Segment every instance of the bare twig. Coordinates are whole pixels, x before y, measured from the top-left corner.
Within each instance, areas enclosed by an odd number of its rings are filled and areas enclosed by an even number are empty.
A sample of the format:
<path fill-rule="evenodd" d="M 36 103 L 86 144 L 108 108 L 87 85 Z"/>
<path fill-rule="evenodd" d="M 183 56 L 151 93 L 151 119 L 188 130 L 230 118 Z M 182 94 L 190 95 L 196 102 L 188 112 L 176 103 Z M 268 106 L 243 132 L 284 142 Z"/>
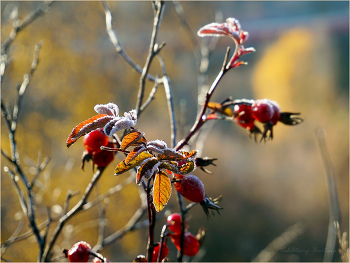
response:
<path fill-rule="evenodd" d="M 40 16 L 48 12 L 50 7 L 54 1 L 46 1 L 36 10 L 30 14 L 21 21 L 19 19 L 15 19 L 12 31 L 11 30 L 10 34 L 6 40 L 2 43 L 1 48 L 1 54 L 5 54 L 7 50 L 19 32 L 25 28 L 27 26 L 34 21 Z"/>
<path fill-rule="evenodd" d="M 1 247 L 7 246 L 11 245 L 11 244 L 16 242 L 21 241 L 28 238 L 33 235 L 33 231 L 31 230 L 30 230 L 25 233 L 22 234 L 15 238 L 16 239 L 10 240 L 10 239 L 2 243 L 1 242 Z M 48 223 L 48 220 L 47 220 L 42 223 L 38 225 L 38 229 L 40 230 L 44 228 Z"/>
<path fill-rule="evenodd" d="M 24 224 L 25 223 L 21 220 L 18 225 L 18 226 L 14 232 L 9 239 L 5 242 L 1 244 L 1 257 L 4 254 L 8 246 L 14 242 L 18 237 L 23 228 Z"/>
<path fill-rule="evenodd" d="M 328 228 L 328 232 L 325 250 L 324 258 L 324 262 L 328 262 L 332 261 L 333 257 L 336 240 L 337 234 L 337 230 L 334 222 L 340 222 L 340 211 L 336 184 L 331 162 L 326 145 L 325 136 L 325 132 L 322 128 L 316 129 L 316 135 L 320 153 L 325 169 L 326 180 L 328 191 L 330 211 L 330 218 Z"/>
<path fill-rule="evenodd" d="M 111 188 L 105 193 L 100 195 L 95 199 L 85 204 L 84 205 L 82 209 L 85 211 L 91 208 L 96 205 L 100 202 L 104 200 L 106 198 L 120 191 L 127 185 L 135 181 L 135 175 L 133 172 L 130 176 L 121 183 Z"/>
<path fill-rule="evenodd" d="M 159 54 L 157 57 L 158 57 L 163 72 L 163 76 L 161 80 L 164 86 L 166 96 L 167 100 L 169 116 L 170 120 L 171 136 L 171 147 L 174 147 L 176 143 L 176 129 L 175 116 L 175 112 L 173 102 L 172 94 L 170 86 L 169 81 L 165 67 L 165 64 L 163 59 Z"/>
<path fill-rule="evenodd" d="M 83 196 L 82 197 L 78 203 L 67 213 L 61 217 L 48 245 L 47 245 L 45 249 L 41 260 L 43 261 L 47 261 L 48 259 L 49 253 L 51 250 L 65 223 L 78 212 L 82 210 L 84 205 L 86 204 L 86 201 L 90 194 L 93 188 L 103 173 L 104 169 L 105 168 L 99 168 L 93 177 L 86 189 Z"/>
<path fill-rule="evenodd" d="M 294 241 L 296 238 L 305 232 L 305 224 L 301 222 L 298 222 L 286 229 L 280 236 L 276 238 L 263 249 L 252 261 L 255 262 L 267 262 L 271 260 L 275 254 L 282 250 L 287 245 Z"/>
<path fill-rule="evenodd" d="M 141 114 L 151 102 L 152 101 L 154 100 L 156 92 L 158 88 L 159 83 L 161 83 L 161 81 L 157 76 L 153 87 L 150 93 L 148 98 L 141 107 L 139 112 L 138 114 L 138 118 L 139 118 Z"/>
<path fill-rule="evenodd" d="M 160 46 L 156 45 L 156 39 L 161 20 L 162 14 L 163 14 L 164 2 L 160 1 L 155 1 L 157 2 L 153 2 L 154 13 L 154 23 L 149 50 L 145 65 L 143 68 L 142 73 L 140 78 L 140 82 L 138 96 L 136 105 L 136 109 L 137 113 L 139 112 L 143 101 L 145 86 L 146 77 L 148 73 L 151 63 L 153 59 L 160 51 L 163 47 L 164 43 Z"/>
<path fill-rule="evenodd" d="M 228 72 L 229 68 L 227 68 L 227 64 L 230 51 L 230 49 L 228 46 L 227 50 L 222 68 L 212 85 L 210 89 L 206 94 L 206 98 L 204 103 L 203 104 L 200 114 L 197 116 L 197 120 L 195 122 L 186 138 L 182 140 L 176 145 L 175 150 L 179 150 L 180 149 L 189 142 L 193 135 L 195 135 L 205 122 L 206 120 L 205 112 L 207 108 L 208 103 L 218 84 L 226 72 Z M 235 51 L 236 53 L 237 51 L 237 46 Z"/>
<path fill-rule="evenodd" d="M 97 252 L 99 251 L 105 246 L 124 236 L 127 233 L 138 229 L 142 227 L 148 226 L 148 219 L 146 223 L 137 224 L 138 222 L 146 212 L 146 205 L 142 205 L 139 209 L 137 209 L 135 213 L 124 227 L 111 235 L 105 238 L 101 244 L 96 245 L 93 249 L 93 250 Z"/>
<path fill-rule="evenodd" d="M 115 31 L 113 30 L 112 21 L 112 15 L 110 10 L 106 2 L 102 0 L 102 4 L 105 12 L 106 20 L 106 29 L 111 41 L 115 47 L 118 54 L 120 54 L 125 61 L 134 69 L 141 74 L 143 70 L 142 69 L 139 65 L 138 65 L 126 54 L 119 41 Z M 147 78 L 152 81 L 155 82 L 156 80 L 157 79 L 153 76 L 149 74 L 147 74 Z"/>

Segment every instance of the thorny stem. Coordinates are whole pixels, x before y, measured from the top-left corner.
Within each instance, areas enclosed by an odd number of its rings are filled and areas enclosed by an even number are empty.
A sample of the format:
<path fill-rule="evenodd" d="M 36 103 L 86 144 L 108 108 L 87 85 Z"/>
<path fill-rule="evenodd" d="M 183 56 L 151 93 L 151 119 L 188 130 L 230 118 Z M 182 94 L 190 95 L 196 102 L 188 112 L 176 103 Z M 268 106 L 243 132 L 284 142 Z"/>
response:
<path fill-rule="evenodd" d="M 151 187 L 150 186 L 151 179 L 148 180 L 147 184 L 146 184 L 144 179 L 143 178 L 142 183 L 142 184 L 144 188 L 147 195 L 147 207 L 149 226 L 149 234 L 147 246 L 147 259 L 149 263 L 152 259 L 153 252 L 154 248 L 154 230 L 156 222 L 156 211 L 152 201 Z"/>
<path fill-rule="evenodd" d="M 153 3 L 153 4 L 155 16 L 154 17 L 154 24 L 148 56 L 140 78 L 140 84 L 137 102 L 135 107 L 137 112 L 137 114 L 140 110 L 142 103 L 144 95 L 146 77 L 152 61 L 154 57 L 158 54 L 164 45 L 163 43 L 160 47 L 156 46 L 156 39 L 161 20 L 162 13 L 164 5 L 164 2 L 160 1 L 157 1 Z"/>
<path fill-rule="evenodd" d="M 176 150 L 180 150 L 183 146 L 187 144 L 192 137 L 194 135 L 195 135 L 205 122 L 206 120 L 205 112 L 207 108 L 208 103 L 218 84 L 222 78 L 227 72 L 230 68 L 227 67 L 228 56 L 229 56 L 230 51 L 230 47 L 228 47 L 226 53 L 223 65 L 220 72 L 219 73 L 208 92 L 206 94 L 206 98 L 201 110 L 201 111 L 196 120 L 189 133 L 186 137 L 186 138 L 182 140 L 178 143 L 174 149 Z M 237 47 L 236 50 L 237 52 Z"/>
<path fill-rule="evenodd" d="M 81 210 L 86 203 L 86 201 L 90 194 L 93 188 L 94 187 L 101 176 L 104 170 L 104 168 L 99 168 L 93 177 L 86 189 L 84 194 L 78 203 L 67 213 L 63 216 L 61 218 L 58 223 L 57 227 L 56 227 L 50 241 L 46 247 L 43 255 L 41 260 L 44 261 L 48 261 L 49 259 L 48 257 L 51 250 L 53 246 L 65 223 L 78 212 Z"/>

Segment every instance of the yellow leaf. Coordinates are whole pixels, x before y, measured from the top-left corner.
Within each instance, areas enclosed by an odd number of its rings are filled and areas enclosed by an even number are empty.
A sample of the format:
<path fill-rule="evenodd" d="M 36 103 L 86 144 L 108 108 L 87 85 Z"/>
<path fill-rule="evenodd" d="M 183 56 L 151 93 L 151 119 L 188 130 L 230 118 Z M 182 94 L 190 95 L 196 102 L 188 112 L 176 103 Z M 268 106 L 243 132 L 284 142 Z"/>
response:
<path fill-rule="evenodd" d="M 129 153 L 124 161 L 127 166 L 129 163 L 130 162 L 136 158 L 138 154 L 139 155 L 142 152 L 146 150 L 146 148 L 141 146 L 137 146 L 139 147 L 136 147 Z"/>
<path fill-rule="evenodd" d="M 124 136 L 124 137 L 121 143 L 121 149 L 124 150 L 130 146 L 133 146 L 138 145 L 142 143 L 146 144 L 147 142 L 142 133 L 138 130 L 133 130 L 133 131 Z"/>
<path fill-rule="evenodd" d="M 155 206 L 156 211 L 159 212 L 162 210 L 167 203 L 171 195 L 171 182 L 166 173 L 162 171 L 159 171 L 156 176 L 153 187 L 153 202 Z"/>
<path fill-rule="evenodd" d="M 124 160 L 118 164 L 114 171 L 114 174 L 117 175 L 121 174 L 137 166 L 143 161 L 146 159 L 154 157 L 153 156 L 153 155 L 147 152 L 142 152 L 133 160 L 127 164 L 126 165 Z"/>

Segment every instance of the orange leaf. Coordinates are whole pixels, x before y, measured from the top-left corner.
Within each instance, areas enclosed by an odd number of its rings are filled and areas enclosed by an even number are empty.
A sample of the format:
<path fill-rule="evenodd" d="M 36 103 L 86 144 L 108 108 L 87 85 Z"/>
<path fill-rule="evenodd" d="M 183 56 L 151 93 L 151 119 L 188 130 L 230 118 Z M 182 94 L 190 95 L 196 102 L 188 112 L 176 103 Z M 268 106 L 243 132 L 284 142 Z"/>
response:
<path fill-rule="evenodd" d="M 147 179 L 148 178 L 151 176 L 152 176 L 152 169 L 158 162 L 159 161 L 155 158 L 151 158 L 147 161 L 140 167 L 136 176 L 136 182 L 138 185 L 141 181 L 144 175 Z"/>
<path fill-rule="evenodd" d="M 137 166 L 143 161 L 149 158 L 152 158 L 153 156 L 153 155 L 147 152 L 142 152 L 133 160 L 128 163 L 129 164 L 125 164 L 125 161 L 120 162 L 117 166 L 114 171 L 114 174 L 117 175 L 121 174 Z"/>
<path fill-rule="evenodd" d="M 93 130 L 100 128 L 102 128 L 110 121 L 114 118 L 113 116 L 109 116 L 106 114 L 99 114 L 82 122 L 75 127 L 70 134 L 66 142 L 67 147 L 69 147 L 77 140 L 82 136 L 88 133 Z"/>
<path fill-rule="evenodd" d="M 142 143 L 146 144 L 147 142 L 142 133 L 138 130 L 134 130 L 132 131 L 126 135 L 124 137 L 121 144 L 121 149 L 124 150 L 130 146 L 133 146 L 138 145 Z"/>
<path fill-rule="evenodd" d="M 153 190 L 153 201 L 156 211 L 159 212 L 162 210 L 167 203 L 171 195 L 171 182 L 166 173 L 162 171 L 159 171 L 156 176 L 154 181 Z"/>
<path fill-rule="evenodd" d="M 141 146 L 137 146 L 139 147 L 136 147 L 129 153 L 124 161 L 127 166 L 129 163 L 130 162 L 136 158 L 138 154 L 139 155 L 142 152 L 146 150 L 146 148 Z"/>

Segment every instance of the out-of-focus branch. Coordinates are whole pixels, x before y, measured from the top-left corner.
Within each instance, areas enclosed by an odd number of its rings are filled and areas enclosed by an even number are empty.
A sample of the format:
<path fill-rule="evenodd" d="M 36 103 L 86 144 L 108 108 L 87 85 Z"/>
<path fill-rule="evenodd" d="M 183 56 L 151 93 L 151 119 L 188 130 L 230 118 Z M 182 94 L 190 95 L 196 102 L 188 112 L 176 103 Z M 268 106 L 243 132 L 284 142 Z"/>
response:
<path fill-rule="evenodd" d="M 157 2 L 153 2 L 154 14 L 154 24 L 151 39 L 149 50 L 145 65 L 143 68 L 142 73 L 140 79 L 140 83 L 137 101 L 135 109 L 136 109 L 137 113 L 139 112 L 142 105 L 144 94 L 146 77 L 153 59 L 160 51 L 160 50 L 164 47 L 165 43 L 162 43 L 159 47 L 156 43 L 156 39 L 161 20 L 162 14 L 163 14 L 164 2 L 160 1 L 155 1 Z"/>
<path fill-rule="evenodd" d="M 199 58 L 198 53 L 194 50 L 196 49 L 198 45 L 198 41 L 196 35 L 194 34 L 187 21 L 186 18 L 183 7 L 182 6 L 179 1 L 172 1 L 175 11 L 179 19 L 181 24 L 189 36 L 191 45 L 192 45 L 192 49 L 195 51 L 193 52 L 197 61 Z"/>
<path fill-rule="evenodd" d="M 133 61 L 125 52 L 118 39 L 116 32 L 113 30 L 112 21 L 113 18 L 110 10 L 106 2 L 102 0 L 102 4 L 105 12 L 106 20 L 106 29 L 111 41 L 115 47 L 118 54 L 120 54 L 125 61 L 134 69 L 141 74 L 142 74 L 142 68 Z M 154 76 L 153 76 L 149 74 L 147 74 L 147 78 L 155 83 L 156 79 Z"/>
<path fill-rule="evenodd" d="M 8 240 L 1 244 L 1 257 L 4 254 L 8 246 L 14 242 L 18 237 L 23 228 L 24 224 L 25 223 L 21 220 L 18 225 L 18 226 L 14 232 Z"/>
<path fill-rule="evenodd" d="M 305 232 L 305 224 L 301 222 L 298 222 L 286 229 L 280 236 L 276 238 L 263 249 L 252 261 L 255 262 L 267 262 L 271 260 L 275 254 L 282 250 L 285 247 L 292 242 L 299 236 Z"/>
<path fill-rule="evenodd" d="M 328 262 L 332 261 L 333 257 L 334 251 L 337 235 L 337 231 L 335 223 L 340 221 L 340 211 L 336 184 L 331 162 L 326 145 L 325 136 L 325 132 L 322 128 L 316 129 L 316 136 L 320 154 L 325 168 L 326 182 L 328 190 L 330 213 L 329 215 L 330 217 L 328 228 L 328 232 L 325 250 L 324 258 L 324 262 Z"/>
<path fill-rule="evenodd" d="M 93 177 L 86 189 L 82 197 L 78 203 L 67 213 L 61 217 L 48 245 L 46 246 L 45 250 L 41 259 L 43 261 L 48 261 L 49 259 L 48 257 L 51 250 L 65 223 L 71 218 L 78 212 L 82 210 L 84 205 L 86 204 L 86 201 L 90 194 L 93 188 L 94 187 L 101 176 L 103 174 L 104 168 L 99 168 Z"/>
<path fill-rule="evenodd" d="M 161 80 L 164 86 L 167 102 L 170 121 L 171 135 L 171 147 L 174 147 L 176 143 L 176 129 L 175 116 L 175 112 L 173 102 L 172 94 L 170 86 L 169 81 L 165 67 L 165 64 L 163 59 L 160 55 L 156 56 L 158 57 L 161 67 L 162 68 L 163 76 Z"/>
<path fill-rule="evenodd" d="M 127 185 L 135 181 L 135 174 L 133 173 L 131 173 L 131 175 L 121 183 L 111 188 L 105 193 L 100 195 L 95 199 L 85 204 L 84 205 L 82 209 L 83 210 L 85 211 L 91 208 L 96 205 L 102 201 L 106 198 L 120 191 Z"/>
<path fill-rule="evenodd" d="M 22 21 L 17 18 L 14 22 L 12 30 L 9 35 L 1 45 L 1 55 L 3 55 L 16 37 L 18 33 L 31 23 L 37 19 L 40 16 L 48 12 L 50 7 L 54 1 L 46 1 L 36 10 L 24 18 Z"/>
<path fill-rule="evenodd" d="M 156 92 L 158 88 L 159 83 L 161 83 L 161 81 L 157 76 L 153 87 L 150 93 L 148 98 L 141 107 L 139 113 L 138 112 L 138 116 L 139 118 L 141 114 L 151 102 L 152 101 L 154 100 Z"/>
<path fill-rule="evenodd" d="M 205 122 L 206 120 L 205 112 L 207 108 L 208 103 L 218 84 L 222 78 L 226 73 L 229 69 L 227 66 L 228 59 L 230 51 L 230 47 L 228 47 L 226 53 L 224 61 L 222 68 L 219 73 L 212 85 L 210 89 L 206 94 L 205 102 L 204 102 L 200 113 L 197 117 L 197 118 L 188 135 L 176 145 L 175 150 L 179 150 L 188 143 L 191 138 L 195 135 Z M 236 53 L 237 51 L 237 46 L 235 51 Z"/>

